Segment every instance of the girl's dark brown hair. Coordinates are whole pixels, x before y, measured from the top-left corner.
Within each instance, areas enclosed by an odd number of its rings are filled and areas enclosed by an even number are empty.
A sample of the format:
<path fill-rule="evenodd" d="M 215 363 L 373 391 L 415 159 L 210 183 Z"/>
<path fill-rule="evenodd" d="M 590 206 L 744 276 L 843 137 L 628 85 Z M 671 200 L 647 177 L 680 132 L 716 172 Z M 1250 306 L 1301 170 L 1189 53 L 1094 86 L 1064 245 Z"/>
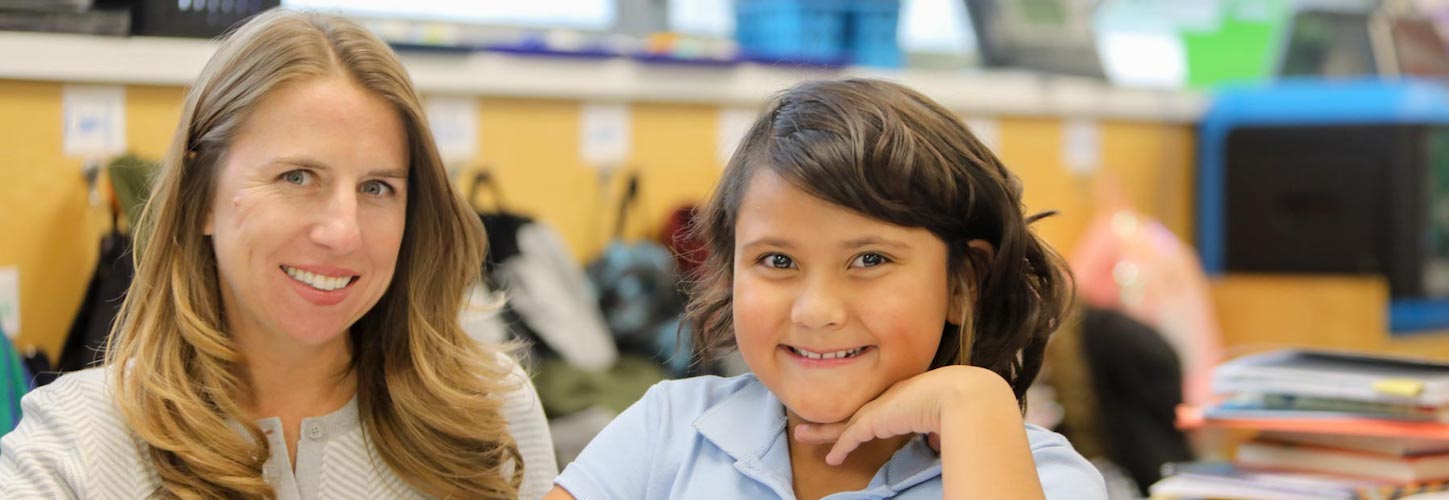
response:
<path fill-rule="evenodd" d="M 901 85 L 877 80 L 807 81 L 776 96 L 757 119 L 729 161 L 722 178 L 692 229 L 710 251 L 698 281 L 693 282 L 687 314 L 693 324 L 696 350 L 702 360 L 712 360 L 733 347 L 732 290 L 736 216 L 750 178 L 758 169 L 767 169 L 813 196 L 897 226 L 926 228 L 947 244 L 952 298 L 969 301 L 960 318 L 948 318 L 932 369 L 951 364 L 969 364 L 993 370 L 1011 385 L 1019 402 L 1038 374 L 1049 335 L 1061 321 L 1071 300 L 1070 278 L 1061 258 L 1027 228 L 1042 215 L 1024 217 L 1020 182 L 952 113 L 928 98 Z M 977 239 L 989 242 L 995 254 L 974 250 L 967 243 Z"/>

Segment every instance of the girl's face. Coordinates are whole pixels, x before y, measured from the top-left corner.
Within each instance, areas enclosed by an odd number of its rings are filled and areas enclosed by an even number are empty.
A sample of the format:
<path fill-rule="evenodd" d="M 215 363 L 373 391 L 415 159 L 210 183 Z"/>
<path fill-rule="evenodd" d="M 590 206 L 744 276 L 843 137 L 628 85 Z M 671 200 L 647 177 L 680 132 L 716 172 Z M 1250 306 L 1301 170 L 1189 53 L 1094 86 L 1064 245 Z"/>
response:
<path fill-rule="evenodd" d="M 808 422 L 825 423 L 844 421 L 895 383 L 927 371 L 937 351 L 946 319 L 953 310 L 948 278 L 947 245 L 926 229 L 900 227 L 856 213 L 801 191 L 776 174 L 762 170 L 753 175 L 742 201 L 736 224 L 733 276 L 733 319 L 738 346 L 746 363 L 793 415 Z"/>

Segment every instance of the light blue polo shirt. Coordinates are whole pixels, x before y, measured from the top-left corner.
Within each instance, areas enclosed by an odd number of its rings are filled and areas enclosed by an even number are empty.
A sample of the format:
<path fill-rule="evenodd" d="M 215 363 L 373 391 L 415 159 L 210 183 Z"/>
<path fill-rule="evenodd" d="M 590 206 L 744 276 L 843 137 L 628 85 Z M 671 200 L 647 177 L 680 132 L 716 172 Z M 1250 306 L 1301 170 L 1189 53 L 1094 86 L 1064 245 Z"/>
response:
<path fill-rule="evenodd" d="M 700 377 L 659 383 L 605 428 L 555 481 L 579 500 L 726 499 L 794 499 L 783 405 L 754 375 L 744 375 L 732 378 Z M 1048 499 L 1106 500 L 1104 482 L 1097 470 L 1060 435 L 1032 425 L 1025 426 L 1040 479 Z M 942 499 L 941 461 L 920 436 L 901 449 L 881 468 L 865 490 L 836 493 L 825 498 L 832 500 L 894 498 L 905 499 Z"/>

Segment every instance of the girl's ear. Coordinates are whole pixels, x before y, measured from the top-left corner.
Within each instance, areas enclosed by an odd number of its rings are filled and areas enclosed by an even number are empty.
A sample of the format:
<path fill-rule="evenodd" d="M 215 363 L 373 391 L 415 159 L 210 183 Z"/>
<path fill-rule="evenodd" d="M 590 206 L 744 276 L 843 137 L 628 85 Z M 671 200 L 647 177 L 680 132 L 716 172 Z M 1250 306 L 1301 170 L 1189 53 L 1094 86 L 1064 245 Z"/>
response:
<path fill-rule="evenodd" d="M 961 326 L 968 312 L 966 308 L 975 301 L 977 289 L 982 279 L 989 270 L 994 257 L 994 247 L 987 241 L 980 239 L 972 239 L 967 244 L 967 255 L 963 256 L 966 261 L 967 274 L 963 276 L 958 276 L 951 280 L 951 295 L 949 301 L 947 321 L 952 325 Z"/>

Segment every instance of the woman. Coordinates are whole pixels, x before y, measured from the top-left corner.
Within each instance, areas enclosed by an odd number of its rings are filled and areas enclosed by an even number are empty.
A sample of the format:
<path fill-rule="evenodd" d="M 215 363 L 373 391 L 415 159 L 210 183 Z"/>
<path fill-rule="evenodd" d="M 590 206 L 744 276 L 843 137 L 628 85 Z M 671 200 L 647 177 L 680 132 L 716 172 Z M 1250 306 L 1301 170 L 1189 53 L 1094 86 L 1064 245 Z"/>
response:
<path fill-rule="evenodd" d="M 226 38 L 187 95 L 180 122 L 138 229 L 135 280 L 122 307 L 104 367 L 71 374 L 25 398 L 23 423 L 0 443 L 0 497 L 363 498 L 432 496 L 459 498 L 540 497 L 556 472 L 545 421 L 531 385 L 505 353 L 471 342 L 456 323 L 466 289 L 480 274 L 483 228 L 447 179 L 408 77 L 394 53 L 360 26 L 333 16 L 273 10 L 254 19 Z"/>

